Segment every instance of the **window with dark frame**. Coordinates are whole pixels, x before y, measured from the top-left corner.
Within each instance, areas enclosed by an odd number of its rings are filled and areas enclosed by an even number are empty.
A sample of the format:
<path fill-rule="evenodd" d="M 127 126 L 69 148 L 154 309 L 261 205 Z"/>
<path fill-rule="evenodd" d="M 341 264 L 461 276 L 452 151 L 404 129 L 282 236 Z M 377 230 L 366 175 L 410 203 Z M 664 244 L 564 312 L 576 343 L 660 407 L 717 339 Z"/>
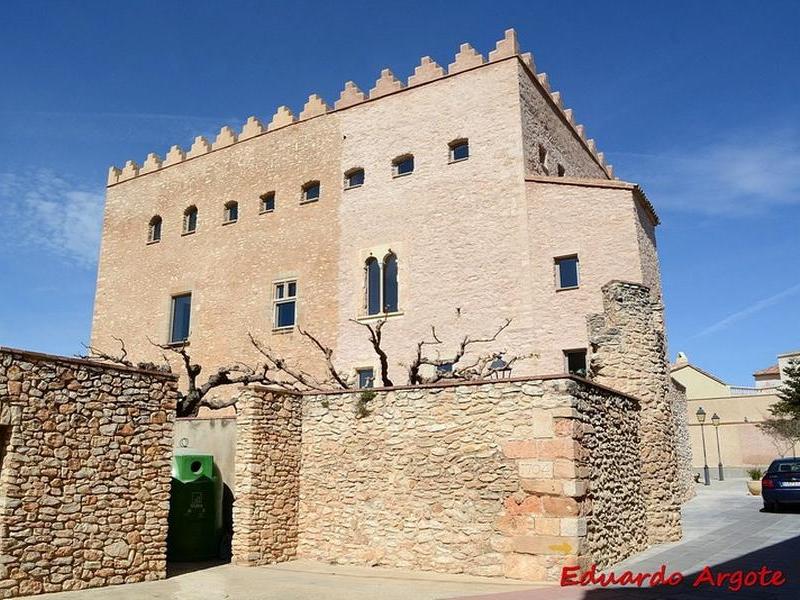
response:
<path fill-rule="evenodd" d="M 275 210 L 275 192 L 269 192 L 260 196 L 260 202 L 261 200 L 260 209 L 261 213 L 271 212 Z"/>
<path fill-rule="evenodd" d="M 170 343 L 176 344 L 186 342 L 190 334 L 191 304 L 191 293 L 177 295 L 172 297 L 170 337 Z"/>
<path fill-rule="evenodd" d="M 395 177 L 412 174 L 414 170 L 414 156 L 409 154 L 398 157 L 392 162 L 393 170 L 393 174 Z"/>
<path fill-rule="evenodd" d="M 573 350 L 565 350 L 564 352 L 566 371 L 571 374 L 585 377 L 587 372 L 587 353 L 586 349 L 575 349 Z"/>
<path fill-rule="evenodd" d="M 449 146 L 450 152 L 450 162 L 456 162 L 464 160 L 470 157 L 469 148 L 469 143 L 467 139 L 462 139 L 451 142 Z"/>
<path fill-rule="evenodd" d="M 555 258 L 557 289 L 573 289 L 579 287 L 579 261 L 577 255 Z"/>
<path fill-rule="evenodd" d="M 274 305 L 274 329 L 286 329 L 294 327 L 296 322 L 297 280 L 288 280 L 275 283 L 273 299 Z"/>
<path fill-rule="evenodd" d="M 349 189 L 359 187 L 363 185 L 365 180 L 365 173 L 364 169 L 357 168 L 349 170 L 345 174 L 345 189 Z"/>
<path fill-rule="evenodd" d="M 374 369 L 371 367 L 367 368 L 362 368 L 356 369 L 358 380 L 358 387 L 363 389 L 364 388 L 370 388 L 374 387 Z"/>
<path fill-rule="evenodd" d="M 302 190 L 302 202 L 312 202 L 316 201 L 320 198 L 321 188 L 319 181 L 311 181 L 303 185 Z"/>
<path fill-rule="evenodd" d="M 562 164 L 558 164 L 557 167 L 557 175 L 560 177 L 564 177 L 565 175 L 565 169 L 563 165 Z"/>

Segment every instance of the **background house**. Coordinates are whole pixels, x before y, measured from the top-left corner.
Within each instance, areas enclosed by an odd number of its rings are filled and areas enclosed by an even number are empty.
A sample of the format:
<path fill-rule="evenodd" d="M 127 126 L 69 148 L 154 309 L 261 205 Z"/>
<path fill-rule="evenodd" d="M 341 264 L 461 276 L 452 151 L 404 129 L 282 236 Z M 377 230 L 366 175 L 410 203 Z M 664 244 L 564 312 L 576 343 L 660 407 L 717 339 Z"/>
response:
<path fill-rule="evenodd" d="M 783 377 L 783 370 L 791 359 L 800 357 L 800 351 L 779 354 L 775 365 L 753 372 L 754 385 L 748 387 L 728 384 L 709 372 L 691 363 L 685 353 L 679 352 L 671 370 L 672 378 L 686 388 L 689 428 L 692 451 L 692 466 L 697 469 L 704 467 L 701 429 L 695 414 L 701 406 L 706 413 L 705 432 L 708 463 L 712 468 L 719 464 L 720 457 L 717 451 L 716 433 L 711 418 L 716 413 L 719 417 L 719 446 L 724 469 L 736 473 L 753 466 L 765 466 L 779 455 L 791 455 L 793 449 L 785 443 L 774 440 L 762 433 L 757 424 L 770 417 L 769 407 L 778 400 L 777 393 Z M 716 477 L 717 469 L 711 468 L 712 477 Z"/>

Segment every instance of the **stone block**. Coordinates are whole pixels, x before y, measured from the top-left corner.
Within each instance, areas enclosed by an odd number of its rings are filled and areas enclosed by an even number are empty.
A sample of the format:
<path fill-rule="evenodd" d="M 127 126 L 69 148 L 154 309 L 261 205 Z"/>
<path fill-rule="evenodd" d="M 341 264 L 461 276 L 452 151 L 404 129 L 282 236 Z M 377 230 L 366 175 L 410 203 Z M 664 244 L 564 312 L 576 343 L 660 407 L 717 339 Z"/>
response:
<path fill-rule="evenodd" d="M 522 459 L 517 461 L 519 476 L 526 479 L 543 479 L 552 478 L 554 474 L 554 461 L 530 459 Z"/>
<path fill-rule="evenodd" d="M 576 537 L 542 535 L 536 535 L 532 536 L 517 536 L 512 539 L 512 545 L 514 552 L 537 555 L 572 555 L 576 554 L 579 548 L 580 540 Z"/>

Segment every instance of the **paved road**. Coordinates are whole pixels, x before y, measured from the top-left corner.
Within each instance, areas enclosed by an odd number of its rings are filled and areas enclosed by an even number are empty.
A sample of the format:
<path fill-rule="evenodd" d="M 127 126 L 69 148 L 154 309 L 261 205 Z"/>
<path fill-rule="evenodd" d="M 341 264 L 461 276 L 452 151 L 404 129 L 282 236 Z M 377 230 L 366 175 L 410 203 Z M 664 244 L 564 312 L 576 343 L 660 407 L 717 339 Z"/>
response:
<path fill-rule="evenodd" d="M 800 512 L 761 513 L 761 498 L 745 495 L 745 479 L 722 482 L 713 481 L 711 487 L 698 486 L 698 495 L 684 507 L 684 538 L 679 542 L 655 547 L 615 566 L 611 571 L 620 574 L 627 569 L 636 572 L 654 572 L 665 564 L 667 572 L 681 572 L 685 581 L 680 586 L 639 589 L 630 587 L 585 589 L 577 587 L 471 596 L 470 600 L 701 600 L 713 598 L 776 600 L 800 600 Z M 739 592 L 700 583 L 697 588 L 692 586 L 707 565 L 713 572 L 758 570 L 765 566 L 771 570 L 780 569 L 788 580 L 781 587 L 766 587 L 742 588 Z"/>
<path fill-rule="evenodd" d="M 654 548 L 614 567 L 616 574 L 626 570 L 652 572 L 664 564 L 669 572 L 682 572 L 686 583 L 676 588 L 563 588 L 552 586 L 534 588 L 507 581 L 391 570 L 333 566 L 301 561 L 260 568 L 246 568 L 224 565 L 175 576 L 163 581 L 32 597 L 41 600 L 201 600 L 426 600 L 467 597 L 471 600 L 705 600 L 711 598 L 800 600 L 800 513 L 762 513 L 760 498 L 746 496 L 744 479 L 725 482 L 715 482 L 710 489 L 700 489 L 698 496 L 684 508 L 684 539 L 680 542 Z M 707 564 L 717 572 L 766 568 L 783 570 L 789 580 L 783 587 L 746 589 L 736 593 L 706 586 L 694 589 L 690 584 Z"/>

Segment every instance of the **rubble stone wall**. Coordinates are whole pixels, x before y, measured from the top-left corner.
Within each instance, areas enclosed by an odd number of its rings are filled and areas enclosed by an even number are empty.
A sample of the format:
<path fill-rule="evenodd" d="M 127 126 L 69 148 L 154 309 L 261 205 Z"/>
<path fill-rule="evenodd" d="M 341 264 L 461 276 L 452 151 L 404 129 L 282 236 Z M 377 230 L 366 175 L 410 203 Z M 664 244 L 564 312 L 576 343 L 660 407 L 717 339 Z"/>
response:
<path fill-rule="evenodd" d="M 0 426 L 6 430 L 0 473 L 0 598 L 160 579 L 166 576 L 166 545 L 176 381 L 173 375 L 79 360 L 0 348 Z"/>
<path fill-rule="evenodd" d="M 292 560 L 296 555 L 298 528 L 298 513 L 301 425 L 301 402 L 299 396 L 282 393 L 246 389 L 238 397 L 237 440 L 235 461 L 236 475 L 235 501 L 233 511 L 234 533 L 231 558 L 235 564 L 252 566 Z"/>
<path fill-rule="evenodd" d="M 577 562 L 611 564 L 644 547 L 646 541 L 639 484 L 638 403 L 632 398 L 568 377 L 380 391 L 365 402 L 360 393 L 305 396 L 303 404 L 303 437 L 300 476 L 298 556 L 315 560 L 540 580 L 556 580 L 563 565 Z"/>
<path fill-rule="evenodd" d="M 683 495 L 677 461 L 675 422 L 670 392 L 671 384 L 665 350 L 665 339 L 662 304 L 646 285 L 622 281 L 612 281 L 603 286 L 604 312 L 588 318 L 591 352 L 589 372 L 592 380 L 638 398 L 641 403 L 640 435 L 642 472 L 649 543 L 658 543 L 681 539 L 680 506 Z"/>

